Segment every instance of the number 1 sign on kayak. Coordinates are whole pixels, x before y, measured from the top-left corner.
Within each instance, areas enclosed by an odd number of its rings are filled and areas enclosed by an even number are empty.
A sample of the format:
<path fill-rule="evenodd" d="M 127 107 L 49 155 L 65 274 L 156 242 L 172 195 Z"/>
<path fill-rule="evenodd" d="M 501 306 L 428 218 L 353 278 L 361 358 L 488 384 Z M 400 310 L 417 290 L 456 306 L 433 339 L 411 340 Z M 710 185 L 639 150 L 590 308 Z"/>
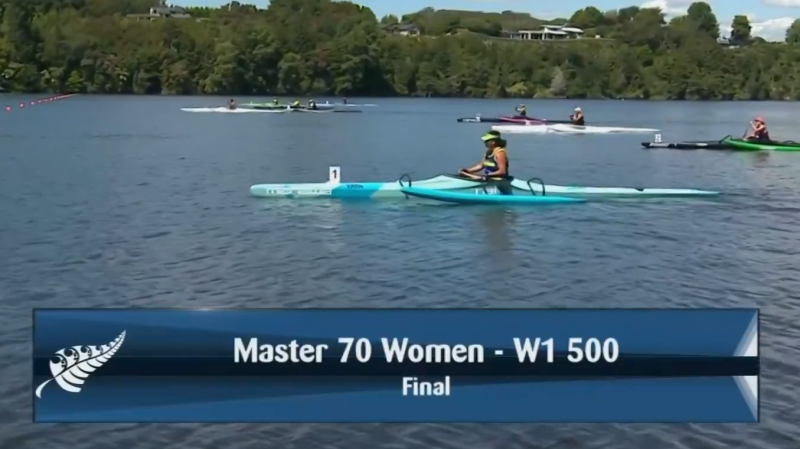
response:
<path fill-rule="evenodd" d="M 755 309 L 602 310 L 324 310 L 218 310 L 65 309 L 34 311 L 33 390 L 35 422 L 160 422 L 339 422 L 757 422 L 759 418 L 759 312 Z"/>

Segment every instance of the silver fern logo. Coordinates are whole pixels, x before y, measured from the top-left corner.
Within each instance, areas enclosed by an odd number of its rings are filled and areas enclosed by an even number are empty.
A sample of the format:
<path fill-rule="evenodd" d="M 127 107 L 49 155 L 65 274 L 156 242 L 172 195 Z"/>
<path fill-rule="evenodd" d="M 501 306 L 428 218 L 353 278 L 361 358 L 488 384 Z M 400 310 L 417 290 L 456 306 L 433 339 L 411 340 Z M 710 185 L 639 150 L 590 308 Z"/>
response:
<path fill-rule="evenodd" d="M 53 378 L 39 385 L 35 392 L 36 396 L 41 398 L 42 389 L 54 379 L 63 390 L 73 393 L 79 393 L 87 378 L 94 372 L 105 364 L 119 350 L 127 333 L 123 331 L 116 339 L 107 344 L 98 346 L 74 346 L 62 349 L 55 353 L 55 360 L 50 360 L 50 368 Z"/>

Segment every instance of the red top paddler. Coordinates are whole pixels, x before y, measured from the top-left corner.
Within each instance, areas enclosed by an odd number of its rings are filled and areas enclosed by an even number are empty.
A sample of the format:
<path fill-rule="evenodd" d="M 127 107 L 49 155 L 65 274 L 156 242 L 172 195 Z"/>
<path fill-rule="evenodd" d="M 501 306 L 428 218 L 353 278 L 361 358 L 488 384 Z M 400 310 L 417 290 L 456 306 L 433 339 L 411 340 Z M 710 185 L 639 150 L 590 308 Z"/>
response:
<path fill-rule="evenodd" d="M 762 116 L 758 116 L 752 123 L 752 131 L 751 135 L 746 140 L 770 141 L 769 133 L 765 122 Z"/>

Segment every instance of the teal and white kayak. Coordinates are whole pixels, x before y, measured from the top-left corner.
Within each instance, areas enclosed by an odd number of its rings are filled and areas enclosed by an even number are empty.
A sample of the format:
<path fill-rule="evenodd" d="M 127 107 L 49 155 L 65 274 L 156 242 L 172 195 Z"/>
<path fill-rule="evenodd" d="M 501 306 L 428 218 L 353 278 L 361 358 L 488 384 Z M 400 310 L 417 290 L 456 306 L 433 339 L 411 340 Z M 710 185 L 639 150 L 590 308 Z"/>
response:
<path fill-rule="evenodd" d="M 510 195 L 505 195 L 494 193 L 484 193 L 480 188 L 475 192 L 449 191 L 415 187 L 404 187 L 400 190 L 405 194 L 413 197 L 438 201 L 456 204 L 468 204 L 539 205 L 554 204 L 577 203 L 585 202 L 585 199 L 580 198 L 557 196 L 547 196 L 535 195 L 530 192 Z"/>
<path fill-rule="evenodd" d="M 321 183 L 291 184 L 258 184 L 250 186 L 250 191 L 253 196 L 264 198 L 337 198 L 341 199 L 394 198 L 407 198 L 406 194 L 402 192 L 402 187 L 410 187 L 448 191 L 460 191 L 470 193 L 494 193 L 493 188 L 488 187 L 484 183 L 455 175 L 441 175 L 428 179 L 413 182 L 406 176 L 395 182 L 340 183 L 341 171 L 339 167 L 329 167 L 329 182 Z M 624 187 L 594 187 L 547 185 L 537 178 L 526 181 L 519 179 L 512 180 L 512 186 L 521 192 L 532 193 L 541 196 L 553 196 L 597 199 L 614 198 L 654 198 L 677 197 L 712 197 L 720 194 L 715 191 L 688 189 L 660 189 Z"/>

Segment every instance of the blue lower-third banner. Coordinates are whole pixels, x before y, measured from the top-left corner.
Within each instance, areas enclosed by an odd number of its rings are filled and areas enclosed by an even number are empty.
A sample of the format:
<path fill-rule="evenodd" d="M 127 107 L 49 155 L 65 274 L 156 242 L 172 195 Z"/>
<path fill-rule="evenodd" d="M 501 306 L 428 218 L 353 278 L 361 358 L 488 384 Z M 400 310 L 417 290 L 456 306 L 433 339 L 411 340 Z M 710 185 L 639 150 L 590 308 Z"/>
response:
<path fill-rule="evenodd" d="M 34 311 L 33 378 L 34 422 L 221 422 L 748 422 L 759 421 L 759 310 L 752 309 L 439 310 L 380 310 L 274 309 L 265 310 L 51 309 Z"/>

